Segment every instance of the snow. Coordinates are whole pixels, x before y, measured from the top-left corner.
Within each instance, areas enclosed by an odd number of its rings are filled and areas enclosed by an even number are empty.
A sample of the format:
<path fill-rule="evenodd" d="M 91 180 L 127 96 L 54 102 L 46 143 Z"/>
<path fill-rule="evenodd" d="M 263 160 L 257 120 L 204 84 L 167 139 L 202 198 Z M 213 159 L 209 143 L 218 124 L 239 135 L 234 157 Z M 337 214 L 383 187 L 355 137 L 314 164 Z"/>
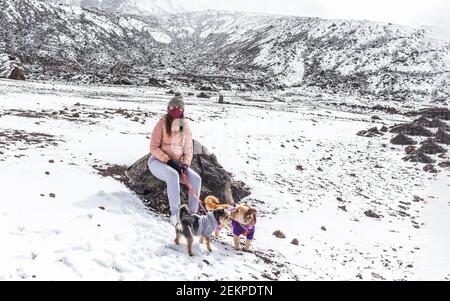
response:
<path fill-rule="evenodd" d="M 147 210 L 139 199 L 121 183 L 110 177 L 101 177 L 92 166 L 106 163 L 128 166 L 148 152 L 148 137 L 170 97 L 162 90 L 151 88 L 70 85 L 0 80 L 0 127 L 3 133 L 16 130 L 54 135 L 58 145 L 44 142 L 32 145 L 22 139 L 2 145 L 0 156 L 0 182 L 2 186 L 0 201 L 0 235 L 4 242 L 0 251 L 0 279 L 73 280 L 262 280 L 269 278 L 291 280 L 367 280 L 376 279 L 401 280 L 446 279 L 450 278 L 449 212 L 449 171 L 442 169 L 438 176 L 422 172 L 422 165 L 401 161 L 403 148 L 389 145 L 390 135 L 373 138 L 355 136 L 357 131 L 384 123 L 388 125 L 407 120 L 402 116 L 377 112 L 383 121 L 373 122 L 370 112 L 349 111 L 326 105 L 330 100 L 365 104 L 363 99 L 323 95 L 319 100 L 314 92 L 301 89 L 291 96 L 280 93 L 275 95 L 286 102 L 274 101 L 271 95 L 245 95 L 224 91 L 227 100 L 241 105 L 218 105 L 213 98 L 209 100 L 186 97 L 186 103 L 194 136 L 217 155 L 219 161 L 235 178 L 248 184 L 253 192 L 245 201 L 255 206 L 259 215 L 253 255 L 232 250 L 232 239 L 224 233 L 213 241 L 213 253 L 209 254 L 204 246 L 194 243 L 194 258 L 187 257 L 184 240 L 181 246 L 173 245 L 174 231 L 165 217 Z M 138 122 L 113 114 L 92 118 L 85 117 L 90 113 L 112 112 L 119 108 L 135 112 L 157 113 Z M 50 113 L 65 108 L 81 113 L 81 118 L 65 118 Z M 408 202 L 410 218 L 398 215 L 400 202 Z M 382 215 L 380 219 L 369 218 L 362 213 L 370 209 Z M 282 230 L 288 238 L 280 240 L 271 235 L 274 230 Z M 50 116 L 25 117 L 24 113 L 36 114 L 44 112 Z M 425 202 L 412 202 L 414 194 L 424 198 Z M 289 243 L 294 237 L 300 241 L 299 247 Z M 299 164 L 305 168 L 302 172 L 295 168 Z M 263 257 L 269 257 L 274 263 L 265 262 Z M 419 228 L 414 228 L 412 221 L 418 222 Z M 347 211 L 339 209 L 344 204 Z"/>
<path fill-rule="evenodd" d="M 169 35 L 166 34 L 166 33 L 155 31 L 151 31 L 150 33 L 154 40 L 155 39 L 157 42 L 165 44 L 170 44 L 172 40 Z"/>

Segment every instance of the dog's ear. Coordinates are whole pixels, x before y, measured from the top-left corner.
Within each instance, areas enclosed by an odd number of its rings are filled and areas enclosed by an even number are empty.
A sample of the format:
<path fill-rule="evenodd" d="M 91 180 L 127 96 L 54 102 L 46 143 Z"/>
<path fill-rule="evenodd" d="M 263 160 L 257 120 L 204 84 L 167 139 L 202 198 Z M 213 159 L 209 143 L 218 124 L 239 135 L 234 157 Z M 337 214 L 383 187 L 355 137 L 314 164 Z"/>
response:
<path fill-rule="evenodd" d="M 256 213 L 258 211 L 256 209 L 252 208 L 251 208 L 247 211 L 246 215 L 248 215 L 252 214 L 252 215 Z"/>

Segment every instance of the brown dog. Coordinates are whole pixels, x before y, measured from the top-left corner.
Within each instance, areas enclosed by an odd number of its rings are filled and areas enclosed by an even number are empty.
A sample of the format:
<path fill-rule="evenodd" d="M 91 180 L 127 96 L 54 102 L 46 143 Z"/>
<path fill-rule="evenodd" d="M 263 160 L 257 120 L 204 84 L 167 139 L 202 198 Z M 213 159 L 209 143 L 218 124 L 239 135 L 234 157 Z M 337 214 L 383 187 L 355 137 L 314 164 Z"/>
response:
<path fill-rule="evenodd" d="M 235 249 L 240 249 L 240 236 L 242 235 L 246 236 L 244 251 L 250 251 L 251 243 L 254 233 L 256 221 L 256 209 L 250 207 L 243 204 L 238 204 L 234 207 L 230 205 L 226 204 L 221 204 L 220 200 L 214 196 L 207 196 L 205 199 L 205 203 L 207 211 L 212 211 L 218 209 L 228 209 L 231 211 L 229 217 L 232 221 L 232 229 L 234 236 L 234 241 Z M 215 233 L 216 237 L 220 236 L 219 235 L 219 229 L 217 229 Z"/>

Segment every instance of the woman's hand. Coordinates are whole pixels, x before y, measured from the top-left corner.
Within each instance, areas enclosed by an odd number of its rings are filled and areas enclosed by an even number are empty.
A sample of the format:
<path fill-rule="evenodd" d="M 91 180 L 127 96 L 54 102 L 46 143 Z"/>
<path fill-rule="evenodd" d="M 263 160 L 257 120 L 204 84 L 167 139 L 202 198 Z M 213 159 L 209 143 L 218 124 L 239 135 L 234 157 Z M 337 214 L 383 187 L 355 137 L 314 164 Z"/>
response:
<path fill-rule="evenodd" d="M 187 174 L 187 172 L 189 168 L 190 167 L 186 164 L 184 162 L 181 166 L 181 172 L 182 170 L 183 174 Z"/>

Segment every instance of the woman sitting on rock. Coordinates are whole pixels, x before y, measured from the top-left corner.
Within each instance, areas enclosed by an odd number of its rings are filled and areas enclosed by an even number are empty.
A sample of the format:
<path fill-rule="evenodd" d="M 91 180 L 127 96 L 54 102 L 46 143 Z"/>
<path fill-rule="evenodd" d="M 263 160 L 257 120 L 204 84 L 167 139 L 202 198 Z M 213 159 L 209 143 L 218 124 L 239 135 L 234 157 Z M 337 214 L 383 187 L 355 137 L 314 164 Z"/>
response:
<path fill-rule="evenodd" d="M 150 149 L 151 155 L 148 161 L 148 167 L 153 175 L 167 184 L 167 192 L 171 214 L 170 219 L 171 224 L 176 225 L 177 221 L 180 204 L 180 182 L 184 184 L 181 174 L 181 172 L 185 173 L 195 193 L 200 198 L 201 184 L 201 177 L 193 170 L 189 168 L 193 157 L 193 143 L 191 130 L 184 116 L 184 102 L 182 96 L 175 96 L 170 101 L 167 108 L 167 112 L 158 122 L 154 128 L 151 136 Z M 191 213 L 197 213 L 198 209 L 198 203 L 196 198 L 189 193 L 188 204 Z"/>

